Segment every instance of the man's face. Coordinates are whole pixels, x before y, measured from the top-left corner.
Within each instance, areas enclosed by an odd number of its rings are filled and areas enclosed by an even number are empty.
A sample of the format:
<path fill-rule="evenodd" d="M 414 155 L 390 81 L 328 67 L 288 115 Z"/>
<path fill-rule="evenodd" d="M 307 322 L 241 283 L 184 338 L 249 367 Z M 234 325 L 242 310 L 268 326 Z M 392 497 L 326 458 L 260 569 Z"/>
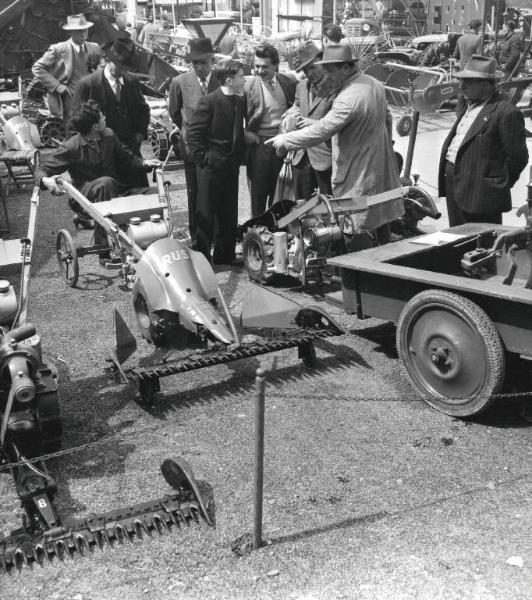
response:
<path fill-rule="evenodd" d="M 304 73 L 312 84 L 316 84 L 323 80 L 326 75 L 323 65 L 313 62 L 302 69 Z M 315 60 L 318 61 L 317 57 Z"/>
<path fill-rule="evenodd" d="M 71 38 L 72 40 L 75 44 L 80 45 L 87 40 L 88 36 L 88 31 L 87 29 L 83 29 L 81 30 L 73 30 L 70 32 Z"/>
<path fill-rule="evenodd" d="M 192 66 L 196 74 L 200 78 L 206 78 L 211 70 L 213 59 L 208 57 L 207 59 L 195 60 L 192 61 Z"/>
<path fill-rule="evenodd" d="M 487 99 L 491 94 L 492 88 L 489 82 L 485 79 L 462 79 L 460 86 L 465 96 L 470 103 L 481 102 Z"/>
<path fill-rule="evenodd" d="M 119 66 L 115 63 L 111 61 L 108 61 L 108 69 L 111 76 L 117 79 L 122 76 L 122 72 Z"/>
<path fill-rule="evenodd" d="M 239 69 L 239 71 L 232 77 L 226 79 L 226 83 L 230 91 L 231 91 L 235 94 L 241 95 L 243 93 L 244 79 L 244 74 L 243 69 Z"/>
<path fill-rule="evenodd" d="M 336 63 L 330 64 L 324 64 L 323 68 L 326 74 L 327 80 L 333 87 L 337 87 L 342 84 L 346 77 L 346 75 L 342 64 Z"/>
<path fill-rule="evenodd" d="M 276 65 L 273 64 L 270 58 L 260 58 L 255 55 L 254 62 L 254 66 L 255 74 L 260 77 L 264 81 L 270 81 L 274 77 L 276 70 Z"/>

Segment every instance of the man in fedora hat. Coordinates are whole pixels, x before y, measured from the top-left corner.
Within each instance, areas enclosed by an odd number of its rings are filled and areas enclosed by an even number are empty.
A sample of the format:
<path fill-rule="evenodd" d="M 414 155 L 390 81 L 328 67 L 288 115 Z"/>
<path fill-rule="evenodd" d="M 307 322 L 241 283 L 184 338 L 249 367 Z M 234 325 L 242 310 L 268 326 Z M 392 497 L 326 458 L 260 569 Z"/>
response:
<path fill-rule="evenodd" d="M 48 107 L 52 115 L 60 118 L 67 122 L 71 111 L 71 101 L 77 82 L 88 73 L 87 66 L 87 56 L 99 54 L 100 50 L 98 44 L 87 42 L 88 29 L 93 26 L 92 22 L 87 21 L 84 14 L 68 15 L 67 22 L 62 28 L 70 34 L 69 40 L 51 45 L 43 56 L 35 62 L 32 68 L 32 73 L 44 86 L 47 90 Z"/>
<path fill-rule="evenodd" d="M 77 85 L 73 100 L 74 107 L 90 99 L 96 100 L 106 118 L 106 126 L 113 130 L 121 142 L 135 154 L 141 156 L 140 148 L 142 142 L 147 136 L 147 132 L 150 120 L 150 110 L 142 92 L 139 78 L 134 73 L 137 66 L 134 61 L 135 45 L 130 38 L 122 33 L 120 37 L 103 45 L 102 49 L 106 58 L 106 63 L 104 69 L 99 69 L 81 79 Z M 141 187 L 148 185 L 146 174 L 141 171 L 129 175 L 128 178 L 134 177 L 130 184 Z"/>
<path fill-rule="evenodd" d="M 502 213 L 511 210 L 511 190 L 528 161 L 524 121 L 523 114 L 497 92 L 497 81 L 505 75 L 498 70 L 495 59 L 474 54 L 462 70 L 454 75 L 461 80 L 461 87 L 467 102 L 461 110 L 442 147 L 439 169 L 439 196 L 446 198 L 450 226 L 471 222 L 502 223 Z"/>
<path fill-rule="evenodd" d="M 213 63 L 214 51 L 211 40 L 207 38 L 196 38 L 189 41 L 190 50 L 186 58 L 193 68 L 189 71 L 179 75 L 172 80 L 169 91 L 169 113 L 173 122 L 180 131 L 178 142 L 179 152 L 184 164 L 185 176 L 187 187 L 189 230 L 193 246 L 195 246 L 196 238 L 195 217 L 197 209 L 197 200 L 198 186 L 196 170 L 194 159 L 188 140 L 188 129 L 197 104 L 202 97 L 218 88 L 219 84 L 211 72 Z"/>
<path fill-rule="evenodd" d="M 329 112 L 318 121 L 297 131 L 279 135 L 266 142 L 281 150 L 294 150 L 311 147 L 332 139 L 332 189 L 334 197 L 345 196 L 354 197 L 377 194 L 401 187 L 390 136 L 386 126 L 387 110 L 384 86 L 373 77 L 360 73 L 358 69 L 358 59 L 353 56 L 351 47 L 346 45 L 327 45 L 322 60 L 317 62 L 326 70 L 329 83 L 335 88 L 336 95 Z M 373 231 L 401 216 L 404 212 L 403 199 L 399 196 L 372 208 L 364 217 L 366 230 Z M 385 242 L 387 231 L 387 226 L 377 232 Z"/>
<path fill-rule="evenodd" d="M 320 119 L 328 113 L 332 105 L 333 96 L 323 65 L 317 64 L 323 55 L 323 51 L 313 42 L 309 42 L 297 50 L 298 63 L 296 72 L 304 71 L 306 78 L 299 82 L 296 88 L 294 106 L 287 112 L 286 116 L 295 121 L 296 128 L 300 129 L 316 120 Z M 330 140 L 309 148 L 295 151 L 291 161 L 293 168 L 295 194 L 296 198 L 309 199 L 317 187 L 324 194 L 332 194 L 331 180 L 332 166 L 331 146 Z"/>
<path fill-rule="evenodd" d="M 268 43 L 255 49 L 254 66 L 255 75 L 246 77 L 244 92 L 246 100 L 246 143 L 248 147 L 246 153 L 247 174 L 251 199 L 251 211 L 253 217 L 259 216 L 274 199 L 277 179 L 283 164 L 283 159 L 276 155 L 272 147 L 266 145 L 265 142 L 275 136 L 279 131 L 283 114 L 293 105 L 297 81 L 291 77 L 277 72 L 280 60 L 279 54 L 276 48 Z"/>

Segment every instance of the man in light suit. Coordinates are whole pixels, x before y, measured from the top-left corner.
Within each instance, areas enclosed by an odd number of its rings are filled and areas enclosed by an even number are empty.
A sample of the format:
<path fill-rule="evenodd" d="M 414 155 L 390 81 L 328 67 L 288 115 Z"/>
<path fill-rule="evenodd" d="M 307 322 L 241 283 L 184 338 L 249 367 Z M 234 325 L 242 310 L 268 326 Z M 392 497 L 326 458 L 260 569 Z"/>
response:
<path fill-rule="evenodd" d="M 188 129 L 197 104 L 202 97 L 218 88 L 219 84 L 211 72 L 214 54 L 212 43 L 208 37 L 189 40 L 190 51 L 186 58 L 192 65 L 192 69 L 186 73 L 179 75 L 172 80 L 169 91 L 169 113 L 172 120 L 180 131 L 178 144 L 181 157 L 183 159 L 187 189 L 189 229 L 193 247 L 196 242 L 196 234 L 195 217 L 197 209 L 197 200 L 198 186 L 195 162 L 188 141 Z"/>
<path fill-rule="evenodd" d="M 369 196 L 400 188 L 400 181 L 390 136 L 386 126 L 387 108 L 384 86 L 374 78 L 358 71 L 357 59 L 353 57 L 351 47 L 344 45 L 327 45 L 320 63 L 326 71 L 329 82 L 337 91 L 330 111 L 318 121 L 300 130 L 278 135 L 266 143 L 279 150 L 294 150 L 311 147 L 330 139 L 332 143 L 332 190 L 335 197 L 348 196 L 352 197 Z M 397 196 L 370 207 L 363 216 L 364 230 L 370 232 L 384 226 L 377 234 L 380 241 L 387 241 L 388 233 L 387 223 L 402 216 L 404 209 L 402 198 L 399 192 Z"/>
<path fill-rule="evenodd" d="M 247 173 L 250 191 L 252 216 L 257 217 L 265 211 L 267 204 L 272 202 L 275 194 L 277 179 L 284 160 L 275 154 L 275 150 L 264 143 L 278 133 L 283 113 L 294 103 L 296 83 L 295 79 L 277 72 L 280 59 L 276 48 L 267 44 L 256 48 L 254 62 L 255 76 L 247 77 L 244 87 L 246 102 L 246 117 Z"/>
<path fill-rule="evenodd" d="M 135 46 L 129 36 L 123 33 L 117 39 L 104 45 L 103 50 L 106 57 L 106 63 L 104 69 L 98 69 L 80 80 L 76 88 L 73 100 L 74 107 L 90 99 L 95 100 L 106 118 L 106 126 L 113 130 L 121 142 L 135 154 L 141 156 L 140 148 L 142 142 L 147 136 L 147 132 L 150 120 L 150 110 L 142 92 L 139 78 L 133 73 L 136 69 L 132 61 L 132 56 L 135 50 Z M 131 185 L 139 187 L 148 187 L 148 181 L 145 173 L 139 172 L 128 175 Z"/>
<path fill-rule="evenodd" d="M 443 145 L 440 160 L 438 185 L 440 197 L 446 197 L 450 227 L 470 222 L 502 223 L 502 213 L 511 210 L 511 189 L 529 160 L 523 114 L 500 95 L 496 86 L 497 80 L 504 77 L 504 72 L 498 71 L 495 59 L 474 54 L 463 69 L 454 75 L 462 81 L 461 86 L 467 102 L 461 110 Z"/>
<path fill-rule="evenodd" d="M 303 71 L 307 78 L 299 82 L 296 89 L 294 106 L 287 113 L 288 118 L 295 118 L 298 129 L 311 124 L 326 115 L 332 106 L 333 96 L 322 65 L 316 63 L 322 58 L 323 52 L 314 43 L 310 42 L 298 50 L 298 57 L 299 63 L 296 71 Z M 327 141 L 310 148 L 296 151 L 292 159 L 294 179 L 295 197 L 309 199 L 317 187 L 322 194 L 332 194 L 331 180 L 332 168 L 331 141 Z"/>
<path fill-rule="evenodd" d="M 87 58 L 91 55 L 96 55 L 100 53 L 100 47 L 96 43 L 87 42 L 88 30 L 94 24 L 87 21 L 84 14 L 68 15 L 67 22 L 62 28 L 70 33 L 70 40 L 51 45 L 44 55 L 33 64 L 32 71 L 33 75 L 42 83 L 47 90 L 48 107 L 52 115 L 60 118 L 67 124 L 71 112 L 72 98 L 76 85 L 81 78 L 88 74 L 87 65 Z"/>

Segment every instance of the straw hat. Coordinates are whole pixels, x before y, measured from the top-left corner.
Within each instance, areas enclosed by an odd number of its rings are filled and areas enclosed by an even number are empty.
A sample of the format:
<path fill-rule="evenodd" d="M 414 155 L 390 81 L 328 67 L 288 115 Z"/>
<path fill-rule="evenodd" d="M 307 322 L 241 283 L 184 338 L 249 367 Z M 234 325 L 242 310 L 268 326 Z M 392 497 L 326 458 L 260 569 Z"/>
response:
<path fill-rule="evenodd" d="M 495 59 L 479 55 L 473 55 L 471 57 L 462 70 L 455 73 L 455 78 L 466 79 L 488 79 L 490 80 L 504 78 L 504 72 L 497 70 L 497 63 Z"/>
<path fill-rule="evenodd" d="M 88 29 L 93 26 L 92 22 L 87 21 L 84 14 L 68 15 L 67 18 L 67 22 L 62 28 L 67 31 L 76 30 L 81 30 Z"/>

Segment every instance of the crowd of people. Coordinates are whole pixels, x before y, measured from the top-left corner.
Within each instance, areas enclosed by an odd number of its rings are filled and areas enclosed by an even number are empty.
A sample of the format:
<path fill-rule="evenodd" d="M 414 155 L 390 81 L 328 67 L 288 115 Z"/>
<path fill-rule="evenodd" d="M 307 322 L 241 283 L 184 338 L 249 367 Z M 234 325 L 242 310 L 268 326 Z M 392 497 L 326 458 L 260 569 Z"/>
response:
<path fill-rule="evenodd" d="M 216 62 L 210 38 L 191 39 L 188 59 L 190 70 L 173 78 L 169 90 L 169 114 L 179 133 L 179 152 L 184 164 L 191 245 L 215 264 L 230 265 L 235 261 L 240 165 L 246 164 L 252 218 L 261 215 L 276 199 L 278 177 L 285 160 L 293 166 L 296 198 L 309 199 L 316 189 L 334 196 L 372 196 L 401 186 L 391 135 L 391 120 L 383 84 L 360 70 L 350 45 L 334 39 L 321 48 L 311 41 L 299 47 L 297 71 L 301 79 L 279 72 L 280 53 L 269 43 L 255 47 L 254 74 L 246 77 L 241 62 L 228 58 Z M 134 44 L 128 35 L 100 47 L 85 41 L 90 24 L 83 15 L 72 15 L 65 26 L 72 38 L 54 46 L 34 65 L 34 73 L 47 85 L 50 106 L 61 108 L 61 116 L 78 132 L 42 162 L 36 175 L 42 187 L 58 191 L 57 176 L 68 169 L 76 186 L 93 202 L 146 189 L 146 171 L 158 163 L 141 158 L 140 145 L 146 137 L 150 114 L 132 63 Z M 459 78 L 464 100 L 442 150 L 439 179 L 440 196 L 446 196 L 450 226 L 475 221 L 501 223 L 502 213 L 511 209 L 510 190 L 528 161 L 523 114 L 498 93 L 497 84 L 513 66 L 513 28 L 509 23 L 505 49 L 498 60 L 480 55 L 474 22 L 467 33 L 456 40 L 453 52 L 460 62 Z M 381 243 L 389 239 L 389 223 L 404 213 L 401 195 L 370 212 L 364 227 Z M 88 61 L 95 70 L 89 73 Z"/>

